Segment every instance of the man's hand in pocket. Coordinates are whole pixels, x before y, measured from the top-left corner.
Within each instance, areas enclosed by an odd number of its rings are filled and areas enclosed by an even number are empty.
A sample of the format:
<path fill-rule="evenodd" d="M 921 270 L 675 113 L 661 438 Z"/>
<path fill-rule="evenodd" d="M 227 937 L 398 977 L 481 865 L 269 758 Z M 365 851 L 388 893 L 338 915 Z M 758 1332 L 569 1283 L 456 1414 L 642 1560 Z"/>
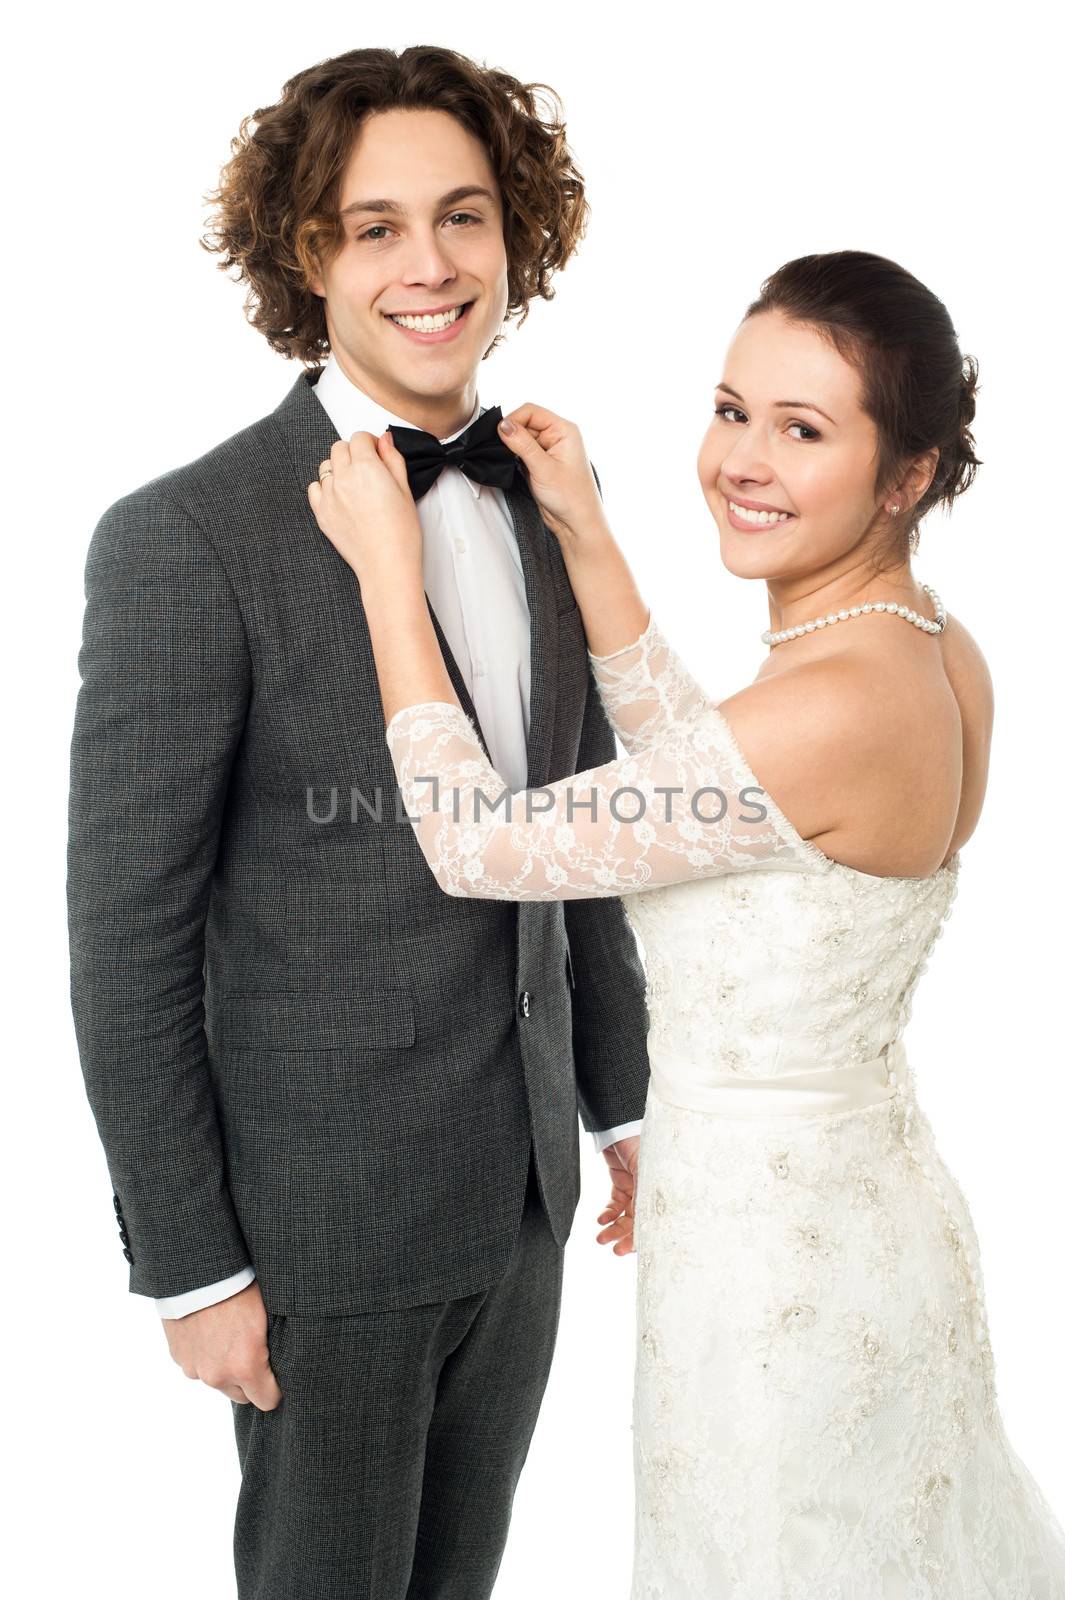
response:
<path fill-rule="evenodd" d="M 261 1412 L 277 1408 L 283 1396 L 269 1363 L 267 1340 L 267 1314 L 257 1279 L 232 1296 L 183 1317 L 162 1319 L 172 1357 L 187 1375 L 221 1391 L 237 1404 L 252 1403 Z"/>

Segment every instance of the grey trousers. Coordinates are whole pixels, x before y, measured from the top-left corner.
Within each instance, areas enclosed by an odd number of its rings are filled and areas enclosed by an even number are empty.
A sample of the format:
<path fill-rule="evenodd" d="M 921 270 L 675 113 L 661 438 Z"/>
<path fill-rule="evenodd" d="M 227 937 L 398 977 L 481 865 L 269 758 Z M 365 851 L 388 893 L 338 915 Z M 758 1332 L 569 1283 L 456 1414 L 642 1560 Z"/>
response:
<path fill-rule="evenodd" d="M 561 1297 L 563 1254 L 550 1233 L 531 1167 L 516 1252 L 503 1279 L 480 1294 L 406 1309 L 345 1316 L 271 1316 L 268 1335 L 271 1363 L 284 1396 L 277 1409 L 264 1413 L 249 1403 L 232 1404 L 242 1477 L 235 1522 L 234 1550 L 239 1600 L 489 1600 L 501 1560 L 517 1482 L 526 1458 L 554 1352 Z"/>

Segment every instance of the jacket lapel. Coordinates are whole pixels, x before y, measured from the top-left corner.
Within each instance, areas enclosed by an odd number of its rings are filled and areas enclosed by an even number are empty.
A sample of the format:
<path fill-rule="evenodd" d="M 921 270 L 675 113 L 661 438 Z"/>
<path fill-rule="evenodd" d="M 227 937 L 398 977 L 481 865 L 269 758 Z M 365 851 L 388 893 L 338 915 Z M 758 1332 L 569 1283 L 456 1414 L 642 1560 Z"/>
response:
<path fill-rule="evenodd" d="M 544 545 L 545 539 L 552 537 L 544 527 L 534 499 L 523 490 L 503 490 L 511 514 L 521 559 L 530 618 L 530 709 L 527 742 L 527 785 L 533 787 L 550 782 L 549 769 L 553 740 L 558 681 L 558 630 L 554 588 Z"/>

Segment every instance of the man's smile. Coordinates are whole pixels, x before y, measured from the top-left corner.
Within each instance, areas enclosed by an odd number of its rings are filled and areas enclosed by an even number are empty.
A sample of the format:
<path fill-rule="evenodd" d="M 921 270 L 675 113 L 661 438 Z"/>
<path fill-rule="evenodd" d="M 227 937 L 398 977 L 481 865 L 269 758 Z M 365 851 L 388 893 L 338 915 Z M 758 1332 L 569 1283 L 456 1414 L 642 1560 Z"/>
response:
<path fill-rule="evenodd" d="M 433 310 L 385 313 L 386 320 L 408 337 L 423 343 L 440 343 L 456 337 L 464 325 L 472 301 Z"/>

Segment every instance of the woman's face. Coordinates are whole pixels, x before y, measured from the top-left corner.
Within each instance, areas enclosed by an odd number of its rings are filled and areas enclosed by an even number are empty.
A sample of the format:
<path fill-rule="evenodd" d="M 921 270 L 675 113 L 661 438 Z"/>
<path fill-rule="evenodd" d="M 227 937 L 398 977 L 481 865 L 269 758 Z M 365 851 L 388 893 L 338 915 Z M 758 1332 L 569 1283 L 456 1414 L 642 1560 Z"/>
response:
<path fill-rule="evenodd" d="M 847 557 L 866 541 L 871 549 L 891 520 L 885 509 L 886 495 L 874 499 L 877 447 L 875 423 L 859 406 L 861 375 L 815 329 L 788 321 L 779 311 L 753 315 L 739 326 L 726 354 L 723 378 L 715 393 L 715 413 L 699 450 L 698 469 L 703 492 L 719 529 L 722 562 L 732 574 L 749 578 L 803 578 Z M 751 504 L 787 516 L 759 521 L 757 510 L 745 517 L 742 508 Z"/>

